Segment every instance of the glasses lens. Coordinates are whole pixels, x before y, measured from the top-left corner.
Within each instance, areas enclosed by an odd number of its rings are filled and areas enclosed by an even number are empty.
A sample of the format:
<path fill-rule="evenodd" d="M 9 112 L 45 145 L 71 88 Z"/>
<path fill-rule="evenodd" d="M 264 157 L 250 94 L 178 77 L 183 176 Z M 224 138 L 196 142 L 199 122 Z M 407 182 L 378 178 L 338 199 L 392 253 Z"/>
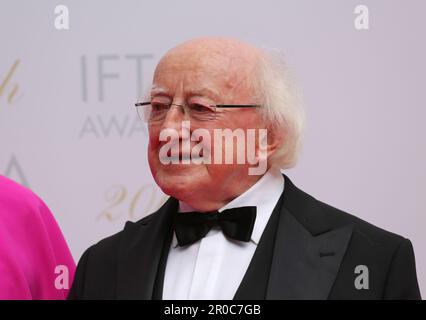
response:
<path fill-rule="evenodd" d="M 137 110 L 138 114 L 141 119 L 146 121 L 151 122 L 161 121 L 165 119 L 168 112 L 172 105 L 174 105 L 168 102 L 159 100 L 154 100 L 150 103 L 137 106 Z M 196 121 L 206 121 L 215 120 L 217 113 L 216 114 L 217 109 L 216 106 L 210 105 L 206 105 L 198 103 L 192 103 L 187 106 L 181 105 L 175 105 L 182 108 L 184 112 L 188 115 L 191 120 Z"/>
<path fill-rule="evenodd" d="M 170 105 L 171 104 L 158 101 L 152 101 L 149 110 L 149 119 L 154 121 L 164 119 L 170 107 Z"/>
<path fill-rule="evenodd" d="M 215 119 L 216 115 L 216 108 L 215 106 L 205 105 L 197 103 L 193 103 L 188 105 L 188 109 L 190 114 L 191 119 L 198 121 L 209 121 Z"/>

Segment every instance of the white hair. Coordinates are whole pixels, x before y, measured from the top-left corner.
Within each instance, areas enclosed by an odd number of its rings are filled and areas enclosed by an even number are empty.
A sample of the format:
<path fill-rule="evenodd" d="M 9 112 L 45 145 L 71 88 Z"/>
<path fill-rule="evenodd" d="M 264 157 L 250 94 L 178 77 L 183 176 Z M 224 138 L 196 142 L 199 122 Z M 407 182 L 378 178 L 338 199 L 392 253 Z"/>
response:
<path fill-rule="evenodd" d="M 256 85 L 256 90 L 262 103 L 260 111 L 267 126 L 272 130 L 272 134 L 281 136 L 282 140 L 281 144 L 269 160 L 272 165 L 284 169 L 291 168 L 296 164 L 301 144 L 302 137 L 305 118 L 302 106 L 300 92 L 296 87 L 295 82 L 285 62 L 283 53 L 276 51 L 268 51 L 260 56 L 257 70 Z"/>

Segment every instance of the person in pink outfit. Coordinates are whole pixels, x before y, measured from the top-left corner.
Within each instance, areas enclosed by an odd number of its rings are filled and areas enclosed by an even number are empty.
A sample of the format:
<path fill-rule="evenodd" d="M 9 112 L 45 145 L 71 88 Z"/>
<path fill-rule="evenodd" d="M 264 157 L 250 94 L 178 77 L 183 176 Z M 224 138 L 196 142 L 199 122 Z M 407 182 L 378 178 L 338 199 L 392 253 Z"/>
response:
<path fill-rule="evenodd" d="M 46 299 L 65 299 L 72 283 L 75 270 L 75 263 L 63 236 L 51 212 L 44 202 L 30 190 L 5 177 L 0 176 L 0 299 L 33 299 L 37 300 Z"/>

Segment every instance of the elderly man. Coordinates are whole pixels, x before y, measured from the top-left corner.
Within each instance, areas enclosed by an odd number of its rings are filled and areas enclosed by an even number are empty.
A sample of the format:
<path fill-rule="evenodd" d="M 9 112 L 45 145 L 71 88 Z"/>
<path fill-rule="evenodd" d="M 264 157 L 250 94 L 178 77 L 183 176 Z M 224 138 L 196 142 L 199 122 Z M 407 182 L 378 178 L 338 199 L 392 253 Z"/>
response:
<path fill-rule="evenodd" d="M 303 125 L 303 115 L 283 64 L 261 50 L 236 40 L 220 38 L 202 38 L 189 41 L 170 50 L 160 61 L 155 71 L 152 89 L 147 100 L 136 104 L 148 122 L 149 134 L 148 158 L 154 180 L 170 198 L 158 211 L 135 223 L 127 223 L 124 230 L 92 246 L 81 257 L 70 296 L 71 299 L 419 299 L 420 295 L 417 282 L 413 250 L 409 240 L 373 226 L 357 218 L 321 202 L 297 188 L 280 170 L 291 167 L 295 163 Z"/>

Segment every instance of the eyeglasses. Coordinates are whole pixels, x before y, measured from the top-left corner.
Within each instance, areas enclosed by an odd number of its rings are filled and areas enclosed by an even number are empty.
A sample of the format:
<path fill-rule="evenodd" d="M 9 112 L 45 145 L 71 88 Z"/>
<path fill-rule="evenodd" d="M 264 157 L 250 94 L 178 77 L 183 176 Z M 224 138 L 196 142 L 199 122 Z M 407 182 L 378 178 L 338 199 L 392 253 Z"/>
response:
<path fill-rule="evenodd" d="M 171 106 L 177 106 L 183 109 L 185 114 L 188 114 L 190 119 L 197 121 L 210 121 L 216 119 L 218 114 L 217 110 L 223 108 L 257 108 L 261 105 L 252 104 L 230 105 L 221 104 L 219 105 L 208 105 L 197 103 L 191 103 L 187 105 L 183 105 L 179 104 L 154 101 L 144 102 L 135 103 L 135 106 L 139 115 L 141 119 L 145 119 L 151 122 L 156 122 L 164 120 L 168 111 L 170 110 Z"/>

